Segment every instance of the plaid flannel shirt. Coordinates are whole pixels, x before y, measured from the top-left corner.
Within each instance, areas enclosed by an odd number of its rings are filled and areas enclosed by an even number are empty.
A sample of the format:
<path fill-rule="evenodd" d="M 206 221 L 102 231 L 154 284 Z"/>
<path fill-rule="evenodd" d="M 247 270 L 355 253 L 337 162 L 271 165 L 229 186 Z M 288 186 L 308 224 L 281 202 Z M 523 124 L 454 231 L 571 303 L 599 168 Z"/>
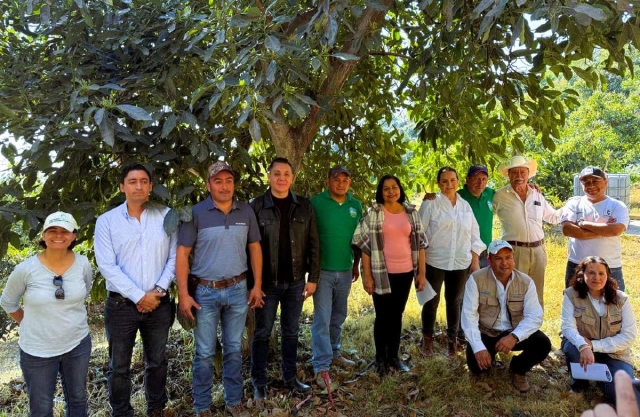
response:
<path fill-rule="evenodd" d="M 375 286 L 374 292 L 378 294 L 386 294 L 391 292 L 388 274 L 383 251 L 384 244 L 382 228 L 384 219 L 384 212 L 381 204 L 374 204 L 368 212 L 360 221 L 354 233 L 352 240 L 352 245 L 356 246 L 365 254 L 371 258 L 371 268 Z M 428 244 L 427 238 L 422 224 L 420 220 L 418 212 L 413 205 L 404 203 L 405 210 L 411 226 L 410 245 L 411 243 L 412 261 L 415 275 L 417 275 L 419 250 L 427 248 Z"/>

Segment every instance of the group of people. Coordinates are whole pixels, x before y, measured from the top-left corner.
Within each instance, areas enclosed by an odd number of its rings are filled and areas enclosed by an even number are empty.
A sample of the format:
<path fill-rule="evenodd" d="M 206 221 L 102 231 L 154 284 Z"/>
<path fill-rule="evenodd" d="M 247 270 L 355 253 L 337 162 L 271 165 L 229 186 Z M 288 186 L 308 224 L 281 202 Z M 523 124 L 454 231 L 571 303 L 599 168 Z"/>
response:
<path fill-rule="evenodd" d="M 487 187 L 488 169 L 478 164 L 468 168 L 465 187 L 458 189 L 458 174 L 452 167 L 440 168 L 437 177 L 440 193 L 426 197 L 419 210 L 409 203 L 399 178 L 387 174 L 378 181 L 374 205 L 364 214 L 362 204 L 348 192 L 352 175 L 340 164 L 328 170 L 326 190 L 308 199 L 290 191 L 296 173 L 287 158 L 274 158 L 268 169 L 269 189 L 248 204 L 235 199 L 235 173 L 229 163 L 218 161 L 208 167 L 206 185 L 210 197 L 194 206 L 192 218 L 171 235 L 164 231 L 164 219 L 168 210 L 146 205 L 153 186 L 150 171 L 140 163 L 124 167 L 119 185 L 127 201 L 97 218 L 94 241 L 96 261 L 108 290 L 104 318 L 109 353 L 108 390 L 111 415 L 132 417 L 130 366 L 136 335 L 140 332 L 145 360 L 144 382 L 148 416 L 162 416 L 168 399 L 166 345 L 177 307 L 168 293 L 173 280 L 177 281 L 179 314 L 195 321 L 192 391 L 195 416 L 210 417 L 217 332 L 220 323 L 223 360 L 222 379 L 226 409 L 232 416 L 244 416 L 241 341 L 249 308 L 256 312 L 250 366 L 254 400 L 261 402 L 269 397 L 267 367 L 270 335 L 280 308 L 281 373 L 285 388 L 300 394 L 312 389 L 296 377 L 299 321 L 305 299 L 313 296 L 312 361 L 316 385 L 331 390 L 330 366 L 354 368 L 356 364 L 342 355 L 341 335 L 352 284 L 362 275 L 363 289 L 373 297 L 374 311 L 375 370 L 382 378 L 390 371 L 407 371 L 410 367 L 399 358 L 402 320 L 412 283 L 419 292 L 431 287 L 437 295 L 424 304 L 422 354 L 433 357 L 435 319 L 443 283 L 446 303 L 448 354 L 453 357 L 465 341 L 467 364 L 473 374 L 484 374 L 494 365 L 496 352 L 523 351 L 511 360 L 512 384 L 523 393 L 530 388 L 525 374 L 548 355 L 552 343 L 541 331 L 545 258 L 543 221 L 563 224 L 563 232 L 570 237 L 567 282 L 562 312 L 563 350 L 568 361 L 584 366 L 597 362 L 633 375 L 629 348 L 637 337 L 634 315 L 624 289 L 621 267 L 620 235 L 629 223 L 625 204 L 605 196 L 607 176 L 600 168 L 587 167 L 579 175 L 586 196 L 571 199 L 562 209 L 553 210 L 536 187 L 527 183 L 537 170 L 536 162 L 517 156 L 500 169 L 510 184 L 496 191 Z M 18 265 L 8 279 L 0 304 L 20 325 L 20 362 L 28 390 L 31 416 L 51 416 L 57 374 L 61 375 L 68 416 L 87 416 L 86 379 L 91 347 L 85 304 L 94 277 L 87 258 L 72 251 L 79 227 L 71 214 L 58 212 L 46 217 L 42 235 L 43 251 Z M 493 213 L 499 216 L 503 234 L 499 241 L 492 238 Z M 615 401 L 612 382 L 601 385 L 608 401 Z M 571 390 L 584 390 L 585 382 L 572 379 Z"/>

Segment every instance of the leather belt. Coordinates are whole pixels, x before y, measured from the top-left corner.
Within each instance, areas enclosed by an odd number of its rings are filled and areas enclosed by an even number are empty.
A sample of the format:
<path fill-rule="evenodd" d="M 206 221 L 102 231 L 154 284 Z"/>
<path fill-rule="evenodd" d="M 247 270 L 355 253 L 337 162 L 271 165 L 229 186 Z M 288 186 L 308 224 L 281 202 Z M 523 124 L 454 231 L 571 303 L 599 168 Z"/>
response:
<path fill-rule="evenodd" d="M 108 291 L 108 297 L 111 297 L 120 300 L 125 300 L 130 301 L 130 300 L 119 293 L 111 291 Z"/>
<path fill-rule="evenodd" d="M 246 272 L 228 279 L 216 281 L 212 280 L 198 279 L 198 283 L 203 286 L 210 287 L 216 289 L 224 289 L 244 280 L 245 280 L 246 276 Z"/>
<path fill-rule="evenodd" d="M 540 246 L 544 244 L 544 239 L 541 239 L 541 240 L 533 242 L 527 242 L 511 241 L 507 241 L 510 245 L 520 247 L 532 248 Z"/>

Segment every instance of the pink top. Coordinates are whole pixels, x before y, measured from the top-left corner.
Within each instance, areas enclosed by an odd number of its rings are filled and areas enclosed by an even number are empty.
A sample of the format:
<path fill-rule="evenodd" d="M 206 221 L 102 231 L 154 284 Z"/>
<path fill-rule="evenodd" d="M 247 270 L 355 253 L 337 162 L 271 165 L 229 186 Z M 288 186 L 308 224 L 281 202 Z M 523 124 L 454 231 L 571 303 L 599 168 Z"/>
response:
<path fill-rule="evenodd" d="M 413 271 L 413 265 L 410 239 L 411 229 L 411 225 L 405 211 L 395 214 L 390 212 L 383 207 L 384 213 L 384 218 L 382 228 L 382 232 L 384 244 L 383 251 L 387 272 L 393 274 L 410 272 Z"/>

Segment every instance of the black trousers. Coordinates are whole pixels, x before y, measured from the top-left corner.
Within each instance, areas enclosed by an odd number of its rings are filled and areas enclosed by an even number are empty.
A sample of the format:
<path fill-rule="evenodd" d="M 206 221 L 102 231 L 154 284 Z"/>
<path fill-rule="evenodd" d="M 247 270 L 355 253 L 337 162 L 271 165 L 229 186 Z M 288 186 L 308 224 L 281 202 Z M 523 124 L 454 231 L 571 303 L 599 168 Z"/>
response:
<path fill-rule="evenodd" d="M 376 315 L 374 323 L 374 338 L 376 350 L 376 360 L 385 360 L 398 358 L 399 347 L 402 328 L 402 318 L 410 291 L 414 276 L 413 271 L 410 272 L 397 274 L 389 274 L 391 293 L 382 295 L 374 293 L 372 297 Z"/>
<path fill-rule="evenodd" d="M 542 332 L 538 330 L 526 339 L 516 344 L 512 350 L 515 351 L 522 351 L 519 355 L 513 356 L 510 366 L 510 370 L 515 374 L 524 375 L 536 365 L 544 360 L 548 355 L 551 349 L 551 343 L 548 337 Z M 512 332 L 506 331 L 495 337 L 490 336 L 482 333 L 481 338 L 493 361 L 496 354 L 495 344 L 502 338 Z M 489 370 L 480 370 L 475 357 L 471 344 L 468 344 L 466 350 L 467 364 L 470 371 L 475 374 L 480 374 Z"/>
<path fill-rule="evenodd" d="M 440 296 L 443 283 L 445 287 L 444 295 L 446 304 L 447 332 L 448 336 L 456 336 L 460 326 L 461 311 L 464 289 L 468 276 L 468 269 L 456 270 L 449 271 L 440 269 L 427 264 L 426 269 L 427 279 L 436 293 L 435 297 L 423 305 L 421 317 L 422 321 L 423 333 L 427 335 L 433 335 L 434 331 L 437 310 L 440 300 Z"/>

